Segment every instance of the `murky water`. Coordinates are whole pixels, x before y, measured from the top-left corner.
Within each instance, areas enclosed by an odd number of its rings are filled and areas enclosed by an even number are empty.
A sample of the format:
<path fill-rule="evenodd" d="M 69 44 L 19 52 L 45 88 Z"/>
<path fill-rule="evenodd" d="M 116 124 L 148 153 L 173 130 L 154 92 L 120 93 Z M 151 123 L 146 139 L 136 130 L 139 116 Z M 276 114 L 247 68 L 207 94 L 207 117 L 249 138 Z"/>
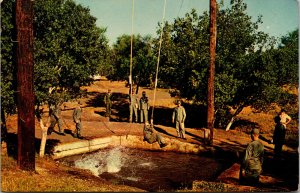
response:
<path fill-rule="evenodd" d="M 84 169 L 88 169 L 95 175 L 108 180 L 116 184 L 124 184 L 137 187 L 149 191 L 170 191 L 186 187 L 190 188 L 194 180 L 207 180 L 212 181 L 223 171 L 228 168 L 231 163 L 223 159 L 220 159 L 205 157 L 199 155 L 181 154 L 172 152 L 148 151 L 118 147 L 119 148 L 100 150 L 93 153 L 73 156 L 61 159 L 61 161 L 65 164 Z"/>

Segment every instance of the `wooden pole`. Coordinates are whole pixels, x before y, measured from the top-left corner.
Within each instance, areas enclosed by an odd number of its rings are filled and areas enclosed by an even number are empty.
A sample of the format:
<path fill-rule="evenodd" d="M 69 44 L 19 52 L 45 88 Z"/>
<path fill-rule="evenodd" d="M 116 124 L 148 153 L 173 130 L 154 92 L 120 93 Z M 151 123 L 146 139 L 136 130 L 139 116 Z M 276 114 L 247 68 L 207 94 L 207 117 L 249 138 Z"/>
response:
<path fill-rule="evenodd" d="M 208 87 L 208 101 L 207 122 L 207 126 L 210 131 L 210 136 L 209 140 L 210 144 L 213 144 L 213 140 L 214 122 L 214 84 L 215 64 L 215 60 L 216 40 L 216 0 L 210 0 L 210 66 L 209 70 Z"/>
<path fill-rule="evenodd" d="M 19 169 L 33 171 L 35 170 L 35 128 L 34 105 L 33 73 L 33 0 L 16 0 L 16 19 L 17 41 L 17 98 L 18 120 L 18 157 L 17 161 Z"/>

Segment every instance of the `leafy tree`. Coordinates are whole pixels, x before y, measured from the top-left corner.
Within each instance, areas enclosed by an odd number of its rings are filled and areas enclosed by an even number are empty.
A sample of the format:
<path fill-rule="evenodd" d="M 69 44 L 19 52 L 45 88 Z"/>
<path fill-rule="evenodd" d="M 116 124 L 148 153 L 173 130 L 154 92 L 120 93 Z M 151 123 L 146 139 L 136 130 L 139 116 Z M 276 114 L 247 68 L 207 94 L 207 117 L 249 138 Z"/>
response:
<path fill-rule="evenodd" d="M 6 113 L 15 113 L 16 107 L 14 100 L 14 90 L 16 89 L 15 62 L 15 56 L 13 55 L 16 44 L 15 27 L 14 28 L 15 18 L 15 10 L 14 1 L 1 1 L 1 108 L 4 109 Z"/>
<path fill-rule="evenodd" d="M 91 76 L 97 74 L 105 62 L 107 56 L 108 42 L 104 34 L 106 29 L 96 27 L 96 18 L 90 15 L 90 10 L 81 6 L 70 0 L 36 0 L 34 3 L 34 44 L 34 86 L 37 105 L 45 102 L 48 103 L 60 102 L 67 99 L 76 97 L 81 94 L 80 87 L 84 85 L 89 85 L 92 81 Z M 14 20 L 15 0 L 6 0 L 1 2 L 2 38 L 1 44 L 2 48 L 1 67 L 1 86 L 2 90 L 1 97 L 1 101 L 2 107 L 6 113 L 11 112 L 14 108 L 15 103 L 13 99 L 13 94 L 15 90 L 14 68 L 15 70 L 14 60 L 15 56 L 13 47 L 14 33 Z"/>
<path fill-rule="evenodd" d="M 0 80 L 1 88 L 1 137 L 2 141 L 6 141 L 6 114 L 16 113 L 16 105 L 14 101 L 16 86 L 16 77 L 14 72 L 16 71 L 15 66 L 15 57 L 13 57 L 14 50 L 16 45 L 15 40 L 16 40 L 14 23 L 15 21 L 15 9 L 13 1 L 2 1 L 1 4 L 1 82 Z"/>
<path fill-rule="evenodd" d="M 144 86 L 148 86 L 152 83 L 155 72 L 156 58 L 153 51 L 153 39 L 149 36 L 142 37 L 139 35 L 133 37 L 133 48 L 132 69 L 133 67 L 132 73 L 134 81 L 138 84 Z M 113 45 L 112 54 L 113 61 L 112 59 L 113 72 L 108 78 L 112 80 L 128 80 L 130 69 L 130 50 L 131 50 L 130 46 L 131 37 L 128 35 L 123 35 L 117 38 L 117 42 Z"/>
<path fill-rule="evenodd" d="M 39 102 L 51 100 L 65 96 L 73 97 L 80 93 L 80 87 L 89 84 L 92 80 L 90 77 L 98 73 L 99 65 L 104 60 L 106 51 L 108 49 L 106 37 L 104 35 L 105 29 L 96 28 L 96 18 L 90 15 L 89 9 L 76 4 L 70 0 L 50 1 L 52 0 L 42 1 L 35 1 L 35 56 L 35 81 L 37 101 Z"/>
<path fill-rule="evenodd" d="M 285 50 L 279 47 L 280 53 L 275 47 L 276 39 L 263 32 L 258 31 L 258 27 L 262 22 L 262 16 L 258 17 L 256 22 L 252 21 L 250 16 L 246 14 L 247 5 L 241 0 L 232 0 L 230 8 L 222 9 L 220 6 L 217 15 L 217 43 L 215 85 L 215 107 L 217 115 L 216 125 L 223 126 L 230 118 L 235 116 L 246 106 L 251 105 L 262 110 L 266 109 L 270 104 L 279 100 L 282 95 L 281 89 L 282 83 L 291 83 L 291 79 L 296 80 L 298 76 L 294 64 L 297 64 L 297 57 L 298 48 L 294 46 L 291 50 L 290 42 L 298 41 L 294 39 L 297 34 L 291 33 L 289 36 L 282 39 L 290 46 Z M 207 95 L 207 73 L 209 61 L 209 27 L 209 15 L 205 12 L 200 16 L 193 10 L 182 18 L 176 18 L 173 23 L 165 23 L 163 42 L 160 75 L 160 79 L 168 86 L 177 88 L 181 92 L 181 96 L 195 101 L 200 104 L 206 105 Z M 233 115 L 227 113 L 230 106 L 237 110 Z M 290 55 L 285 59 L 278 58 L 280 55 L 285 56 Z M 289 70 L 293 72 L 292 77 L 288 77 Z M 273 54 L 277 52 L 277 59 Z M 281 63 L 278 68 L 277 62 Z"/>

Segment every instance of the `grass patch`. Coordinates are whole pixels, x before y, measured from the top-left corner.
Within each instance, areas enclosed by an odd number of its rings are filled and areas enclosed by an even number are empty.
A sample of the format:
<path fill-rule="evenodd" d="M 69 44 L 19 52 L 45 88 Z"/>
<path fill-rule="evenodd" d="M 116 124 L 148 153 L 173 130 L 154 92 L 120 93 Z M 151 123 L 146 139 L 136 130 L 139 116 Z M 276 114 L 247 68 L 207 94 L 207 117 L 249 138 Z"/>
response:
<path fill-rule="evenodd" d="M 140 192 L 144 190 L 136 188 L 123 185 L 118 185 L 110 183 L 100 178 L 94 176 L 88 172 L 84 170 L 76 170 L 72 168 L 65 166 L 60 165 L 56 162 L 48 158 L 36 158 L 36 171 L 32 172 L 28 171 L 24 171 L 17 168 L 17 162 L 12 158 L 2 154 L 1 159 L 2 164 L 1 173 L 1 190 L 4 192 L 106 192 L 110 191 L 133 192 Z"/>

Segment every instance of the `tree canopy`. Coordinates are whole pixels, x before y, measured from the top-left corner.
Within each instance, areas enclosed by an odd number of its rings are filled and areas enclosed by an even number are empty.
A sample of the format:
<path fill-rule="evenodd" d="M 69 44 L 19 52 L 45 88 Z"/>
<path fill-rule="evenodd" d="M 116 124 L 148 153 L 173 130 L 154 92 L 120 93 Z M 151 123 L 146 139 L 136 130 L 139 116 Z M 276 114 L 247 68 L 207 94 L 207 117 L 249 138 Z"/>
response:
<path fill-rule="evenodd" d="M 259 110 L 265 110 L 276 102 L 282 106 L 294 104 L 298 101 L 296 96 L 283 90 L 288 86 L 298 86 L 298 28 L 278 40 L 259 30 L 259 25 L 263 23 L 263 16 L 258 16 L 255 21 L 246 13 L 247 5 L 241 0 L 231 0 L 230 6 L 225 8 L 220 2 L 217 11 L 217 35 L 215 85 L 216 124 L 224 126 L 228 107 L 237 109 L 236 114 L 240 112 L 243 107 L 250 105 Z M 35 92 L 38 103 L 56 101 L 60 98 L 72 98 L 80 94 L 80 86 L 91 84 L 91 76 L 98 73 L 105 75 L 112 80 L 128 80 L 130 61 L 130 35 L 121 35 L 110 50 L 105 34 L 106 29 L 95 26 L 96 18 L 90 15 L 89 9 L 75 3 L 71 0 L 36 0 L 34 7 L 34 30 Z M 178 17 L 171 21 L 164 22 L 159 73 L 159 87 L 174 88 L 180 91 L 180 96 L 200 105 L 207 106 L 207 90 L 209 55 L 209 13 L 204 11 L 201 15 L 193 9 L 182 17 Z M 14 110 L 14 96 L 15 86 L 14 76 L 15 72 L 14 53 L 14 0 L 6 0 L 1 2 L 2 39 L 1 44 L 2 49 L 1 66 L 1 90 L 2 105 L 8 113 Z M 135 82 L 143 86 L 152 86 L 154 81 L 156 66 L 159 39 L 147 36 L 133 35 L 133 74 Z M 160 34 L 160 25 L 156 34 Z"/>
<path fill-rule="evenodd" d="M 100 28 L 96 26 L 96 18 L 91 15 L 89 9 L 76 4 L 73 0 L 59 0 L 55 1 L 49 0 L 35 0 L 34 6 L 34 86 L 37 103 L 50 102 L 56 102 L 60 98 L 72 98 L 80 94 L 80 86 L 87 85 L 94 81 L 90 78 L 99 72 L 99 70 L 104 63 L 109 50 L 108 41 L 105 35 L 106 28 Z M 13 47 L 14 43 L 14 20 L 15 0 L 6 0 L 1 3 L 2 8 L 1 15 L 2 24 L 1 27 L 3 32 L 1 44 L 2 48 L 2 56 L 1 60 L 2 66 L 1 74 L 2 100 L 2 105 L 8 113 L 14 104 L 13 97 L 14 89 L 14 75 L 15 65 L 14 60 L 15 56 Z"/>
<path fill-rule="evenodd" d="M 133 37 L 133 43 L 132 72 L 135 82 L 141 85 L 145 86 L 149 86 L 152 84 L 155 72 L 156 66 L 156 58 L 155 53 L 153 49 L 154 44 L 153 39 L 149 36 L 142 37 L 139 35 Z M 123 35 L 117 38 L 117 42 L 113 45 L 112 52 L 112 61 L 111 66 L 112 64 L 114 70 L 108 77 L 112 80 L 128 80 L 130 68 L 130 46 L 131 37 L 128 35 Z"/>

